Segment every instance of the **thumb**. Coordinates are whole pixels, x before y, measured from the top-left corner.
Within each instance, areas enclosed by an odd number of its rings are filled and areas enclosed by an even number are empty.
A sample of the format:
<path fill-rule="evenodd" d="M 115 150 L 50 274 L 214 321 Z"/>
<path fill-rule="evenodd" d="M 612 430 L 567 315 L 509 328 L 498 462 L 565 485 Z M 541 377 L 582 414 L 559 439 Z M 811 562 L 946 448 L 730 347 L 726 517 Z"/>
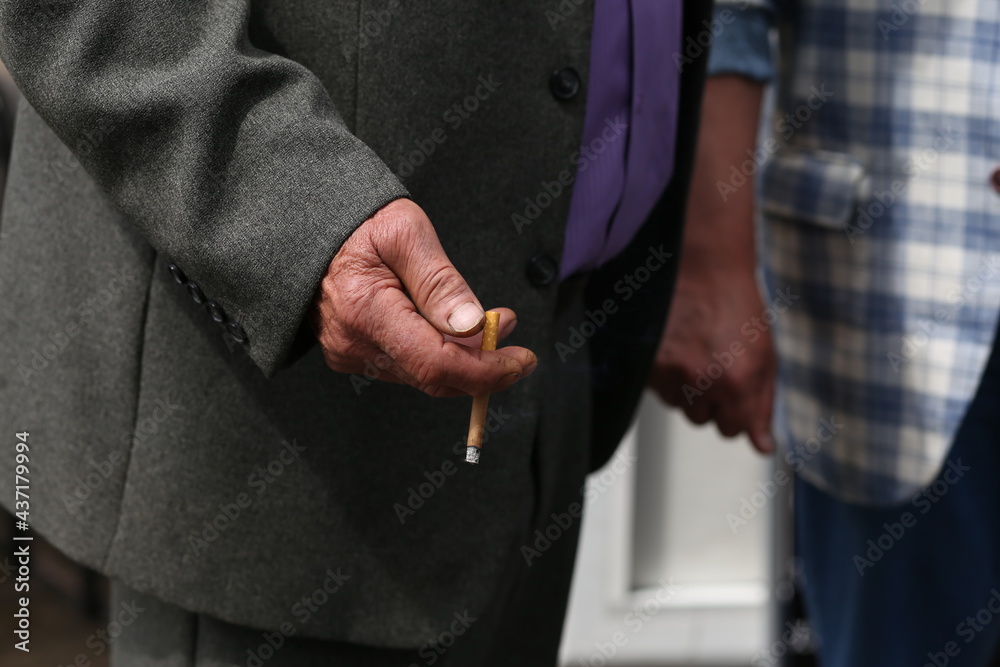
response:
<path fill-rule="evenodd" d="M 439 331 L 448 335 L 463 337 L 475 335 L 482 327 L 484 320 L 484 309 L 470 287 L 448 258 L 426 214 L 414 203 L 404 225 L 388 238 L 384 238 L 377 244 L 379 253 L 385 263 L 401 281 L 420 313 Z"/>

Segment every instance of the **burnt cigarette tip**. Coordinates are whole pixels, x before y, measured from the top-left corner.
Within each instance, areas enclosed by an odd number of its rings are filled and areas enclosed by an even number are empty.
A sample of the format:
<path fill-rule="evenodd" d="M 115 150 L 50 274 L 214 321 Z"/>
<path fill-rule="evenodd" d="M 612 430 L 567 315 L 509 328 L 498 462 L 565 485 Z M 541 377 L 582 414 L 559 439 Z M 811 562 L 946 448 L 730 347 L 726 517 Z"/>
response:
<path fill-rule="evenodd" d="M 465 461 L 470 464 L 478 464 L 480 459 L 480 448 L 473 446 L 467 446 L 466 452 L 466 456 Z"/>

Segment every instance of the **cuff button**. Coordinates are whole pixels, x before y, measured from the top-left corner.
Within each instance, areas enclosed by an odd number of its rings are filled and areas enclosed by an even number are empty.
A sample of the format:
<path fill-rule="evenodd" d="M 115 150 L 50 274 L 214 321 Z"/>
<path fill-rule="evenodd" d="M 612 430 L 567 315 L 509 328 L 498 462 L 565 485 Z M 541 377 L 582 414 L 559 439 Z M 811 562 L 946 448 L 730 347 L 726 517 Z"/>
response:
<path fill-rule="evenodd" d="M 183 285 L 187 282 L 187 278 L 183 271 L 174 263 L 168 263 L 168 268 L 175 282 L 180 285 Z"/>
<path fill-rule="evenodd" d="M 187 285 L 187 289 L 190 296 L 197 304 L 201 305 L 206 302 L 206 298 L 200 287 L 196 283 L 188 281 Z"/>
<path fill-rule="evenodd" d="M 227 318 L 224 309 L 215 301 L 210 300 L 205 304 L 207 310 L 213 321 L 219 324 L 223 324 L 227 323 Z"/>
<path fill-rule="evenodd" d="M 226 327 L 227 332 L 237 343 L 244 344 L 248 343 L 248 337 L 242 326 L 236 321 L 231 320 L 227 322 Z"/>

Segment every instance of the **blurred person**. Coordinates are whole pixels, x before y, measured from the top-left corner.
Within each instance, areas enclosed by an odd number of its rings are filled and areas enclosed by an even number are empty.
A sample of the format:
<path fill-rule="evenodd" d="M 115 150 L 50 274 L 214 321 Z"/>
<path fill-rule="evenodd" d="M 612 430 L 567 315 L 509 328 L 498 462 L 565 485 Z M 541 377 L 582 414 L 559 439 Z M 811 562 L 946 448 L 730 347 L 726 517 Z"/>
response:
<path fill-rule="evenodd" d="M 715 18 L 725 24 L 713 44 L 678 288 L 652 385 L 699 424 L 713 419 L 727 436 L 746 430 L 756 444 L 767 443 L 777 350 L 773 429 L 781 459 L 795 471 L 796 552 L 803 558 L 806 608 L 820 643 L 820 663 L 826 667 L 985 665 L 996 655 L 1000 626 L 1000 449 L 997 444 L 1000 368 L 995 335 L 1000 304 L 1000 134 L 995 109 L 1000 99 L 1000 5 L 972 0 L 893 2 L 886 0 L 795 0 L 755 4 L 744 11 L 720 4 Z M 773 120 L 759 143 L 757 131 L 763 84 L 775 77 L 767 33 L 776 22 L 782 25 L 781 74 Z M 754 187 L 759 188 L 764 299 L 754 290 Z M 698 379 L 714 362 L 729 369 L 710 383 Z"/>
<path fill-rule="evenodd" d="M 545 3 L 251 0 L 197 2 L 1 0 L 0 52 L 22 92 L 0 249 L 0 420 L 7 443 L 21 431 L 30 446 L 30 524 L 73 558 L 113 578 L 112 613 L 129 617 L 111 655 L 118 666 L 187 665 L 554 665 L 575 556 L 585 475 L 608 460 L 634 414 L 663 325 L 673 284 L 704 64 L 702 55 L 674 62 L 684 40 L 702 31 L 711 3 L 650 0 Z M 445 399 L 494 392 L 483 464 L 464 466 L 469 401 Z M 502 306 L 501 334 L 520 345 L 479 352 L 484 305 Z M 3 448 L 2 503 L 13 507 L 13 447 Z"/>

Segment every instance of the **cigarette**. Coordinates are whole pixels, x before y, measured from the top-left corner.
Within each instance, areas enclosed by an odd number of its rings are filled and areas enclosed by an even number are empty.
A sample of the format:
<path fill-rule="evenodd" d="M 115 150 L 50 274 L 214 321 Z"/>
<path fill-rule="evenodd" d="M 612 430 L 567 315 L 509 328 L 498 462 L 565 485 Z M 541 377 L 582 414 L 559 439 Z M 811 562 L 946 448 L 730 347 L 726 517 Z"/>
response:
<path fill-rule="evenodd" d="M 491 394 L 487 393 L 473 398 L 471 417 L 467 441 L 466 462 L 472 464 L 478 464 L 483 443 L 489 398 Z M 481 350 L 486 351 L 496 350 L 500 315 L 497 311 L 487 311 L 485 314 L 486 318 L 482 338 Z"/>

